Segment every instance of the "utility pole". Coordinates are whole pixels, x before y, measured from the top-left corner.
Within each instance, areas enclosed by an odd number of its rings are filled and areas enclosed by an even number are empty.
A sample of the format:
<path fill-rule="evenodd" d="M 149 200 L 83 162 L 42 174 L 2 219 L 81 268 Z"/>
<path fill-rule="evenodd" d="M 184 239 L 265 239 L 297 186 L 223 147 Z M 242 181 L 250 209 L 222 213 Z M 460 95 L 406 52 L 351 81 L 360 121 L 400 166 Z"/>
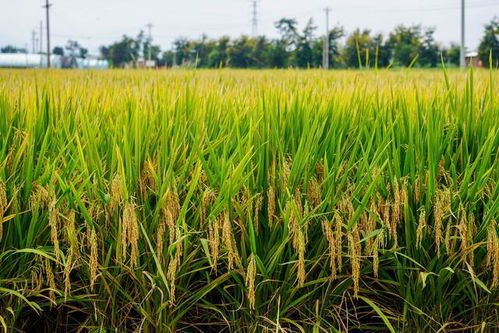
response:
<path fill-rule="evenodd" d="M 39 33 L 40 37 L 39 43 L 40 41 L 39 48 L 39 52 L 40 54 L 43 53 L 43 21 L 40 21 L 40 29 Z"/>
<path fill-rule="evenodd" d="M 32 51 L 33 55 L 35 53 L 36 43 L 36 31 L 34 28 L 32 31 Z"/>
<path fill-rule="evenodd" d="M 148 29 L 148 60 L 151 61 L 151 53 L 152 39 L 152 35 L 151 30 L 154 25 L 151 23 L 149 23 L 146 25 Z"/>
<path fill-rule="evenodd" d="M 48 0 L 46 0 L 46 3 L 44 7 L 46 8 L 46 23 L 47 43 L 47 68 L 50 68 L 51 66 L 51 61 L 50 56 L 51 58 L 50 41 L 50 28 L 49 13 L 49 9 L 51 5 L 52 4 L 49 4 Z"/>
<path fill-rule="evenodd" d="M 329 14 L 331 10 L 328 6 L 323 10 L 325 11 L 326 19 L 326 32 L 324 37 L 323 50 L 323 69 L 329 69 Z"/>
<path fill-rule="evenodd" d="M 258 26 L 257 11 L 257 0 L 252 0 L 252 35 L 255 39 L 257 37 L 258 33 L 257 24 Z"/>
<path fill-rule="evenodd" d="M 461 69 L 466 67 L 465 58 L 465 54 L 466 50 L 465 45 L 465 0 L 461 0 L 461 37 L 460 58 L 460 65 Z"/>

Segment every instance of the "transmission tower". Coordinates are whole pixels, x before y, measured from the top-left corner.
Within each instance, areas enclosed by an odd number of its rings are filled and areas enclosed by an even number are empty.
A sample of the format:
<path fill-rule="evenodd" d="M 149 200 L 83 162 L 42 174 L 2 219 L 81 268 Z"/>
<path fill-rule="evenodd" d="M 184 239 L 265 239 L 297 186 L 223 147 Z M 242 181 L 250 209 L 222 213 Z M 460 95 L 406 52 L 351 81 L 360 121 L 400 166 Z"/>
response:
<path fill-rule="evenodd" d="M 253 37 L 257 37 L 258 33 L 258 29 L 257 6 L 257 0 L 252 0 L 252 35 Z"/>

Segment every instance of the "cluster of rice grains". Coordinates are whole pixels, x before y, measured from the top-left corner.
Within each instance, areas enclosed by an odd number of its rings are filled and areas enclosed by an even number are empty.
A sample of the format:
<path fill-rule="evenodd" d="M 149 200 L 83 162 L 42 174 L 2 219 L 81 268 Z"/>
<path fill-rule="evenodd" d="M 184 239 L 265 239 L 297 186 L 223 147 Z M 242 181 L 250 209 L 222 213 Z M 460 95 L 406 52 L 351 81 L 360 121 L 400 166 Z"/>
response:
<path fill-rule="evenodd" d="M 34 316 L 45 316 L 49 331 L 74 326 L 125 331 L 163 332 L 185 329 L 251 331 L 343 331 L 356 330 L 421 331 L 471 330 L 492 331 L 499 329 L 497 306 L 499 278 L 498 194 L 499 103 L 493 89 L 496 73 L 427 72 L 371 72 L 221 71 L 120 72 L 0 72 L 0 265 L 0 321 L 4 327 L 26 329 Z"/>

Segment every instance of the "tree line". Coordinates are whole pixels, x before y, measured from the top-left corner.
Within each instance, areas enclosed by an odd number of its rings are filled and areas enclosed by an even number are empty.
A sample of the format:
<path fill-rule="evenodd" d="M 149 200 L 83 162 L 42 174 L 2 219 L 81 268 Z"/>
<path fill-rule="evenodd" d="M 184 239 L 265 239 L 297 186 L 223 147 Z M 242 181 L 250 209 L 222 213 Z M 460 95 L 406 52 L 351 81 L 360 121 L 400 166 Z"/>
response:
<path fill-rule="evenodd" d="M 322 66 L 324 36 L 318 36 L 317 27 L 311 18 L 301 31 L 295 18 L 283 18 L 273 24 L 279 33 L 279 38 L 270 39 L 265 36 L 251 37 L 245 35 L 235 38 L 224 36 L 213 40 L 204 35 L 198 39 L 176 38 L 171 49 L 164 52 L 141 32 L 136 38 L 125 36 L 110 45 L 101 47 L 101 53 L 104 58 L 110 61 L 113 66 L 120 67 L 133 62 L 140 58 L 155 60 L 158 66 L 172 67 L 177 66 L 205 68 L 233 67 L 238 68 L 317 68 Z M 333 27 L 328 33 L 329 45 L 329 63 L 331 68 L 346 68 L 399 66 L 438 67 L 443 62 L 449 66 L 459 65 L 460 46 L 456 44 L 444 47 L 434 39 L 435 28 L 418 25 L 399 25 L 386 36 L 380 33 L 374 33 L 368 29 L 357 29 L 348 34 L 342 26 Z M 485 27 L 478 51 L 480 59 L 485 66 L 489 66 L 489 57 L 492 51 L 493 66 L 497 66 L 499 61 L 499 18 L 494 18 Z"/>
<path fill-rule="evenodd" d="M 211 39 L 204 35 L 197 39 L 177 38 L 170 50 L 164 51 L 141 31 L 136 37 L 123 36 L 120 40 L 100 48 L 101 57 L 109 61 L 113 67 L 122 67 L 135 63 L 140 59 L 153 59 L 157 66 L 211 68 L 229 67 L 240 68 L 320 68 L 322 64 L 324 37 L 317 34 L 317 27 L 311 18 L 303 29 L 299 30 L 297 20 L 292 18 L 283 18 L 274 23 L 280 37 L 271 39 L 265 36 L 251 37 L 245 35 L 235 38 L 225 36 L 215 39 Z M 384 67 L 393 66 L 437 67 L 444 63 L 448 66 L 459 66 L 460 47 L 456 43 L 445 47 L 434 39 L 435 28 L 418 25 L 399 25 L 386 36 L 381 33 L 374 33 L 368 29 L 357 29 L 347 34 L 343 26 L 334 26 L 328 33 L 329 48 L 328 52 L 330 68 Z M 493 67 L 499 67 L 499 18 L 494 17 L 485 27 L 478 49 L 478 56 L 484 66 L 488 66 L 491 59 Z M 63 55 L 67 52 L 71 55 L 85 57 L 88 51 L 77 42 L 69 40 L 65 48 L 56 45 L 52 53 Z M 26 50 L 9 46 L 0 48 L 0 52 L 26 52 Z"/>

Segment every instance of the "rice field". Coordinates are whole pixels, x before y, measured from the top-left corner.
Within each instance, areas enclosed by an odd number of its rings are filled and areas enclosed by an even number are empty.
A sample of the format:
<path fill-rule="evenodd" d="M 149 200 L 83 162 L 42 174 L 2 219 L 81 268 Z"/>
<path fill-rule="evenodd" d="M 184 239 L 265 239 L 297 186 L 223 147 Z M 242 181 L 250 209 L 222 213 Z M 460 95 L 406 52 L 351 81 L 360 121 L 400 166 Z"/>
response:
<path fill-rule="evenodd" d="M 498 71 L 417 70 L 371 71 L 226 70 L 90 71 L 1 70 L 0 83 L 0 326 L 7 332 L 184 332 L 499 332 L 499 247 L 498 224 L 499 116 Z"/>

